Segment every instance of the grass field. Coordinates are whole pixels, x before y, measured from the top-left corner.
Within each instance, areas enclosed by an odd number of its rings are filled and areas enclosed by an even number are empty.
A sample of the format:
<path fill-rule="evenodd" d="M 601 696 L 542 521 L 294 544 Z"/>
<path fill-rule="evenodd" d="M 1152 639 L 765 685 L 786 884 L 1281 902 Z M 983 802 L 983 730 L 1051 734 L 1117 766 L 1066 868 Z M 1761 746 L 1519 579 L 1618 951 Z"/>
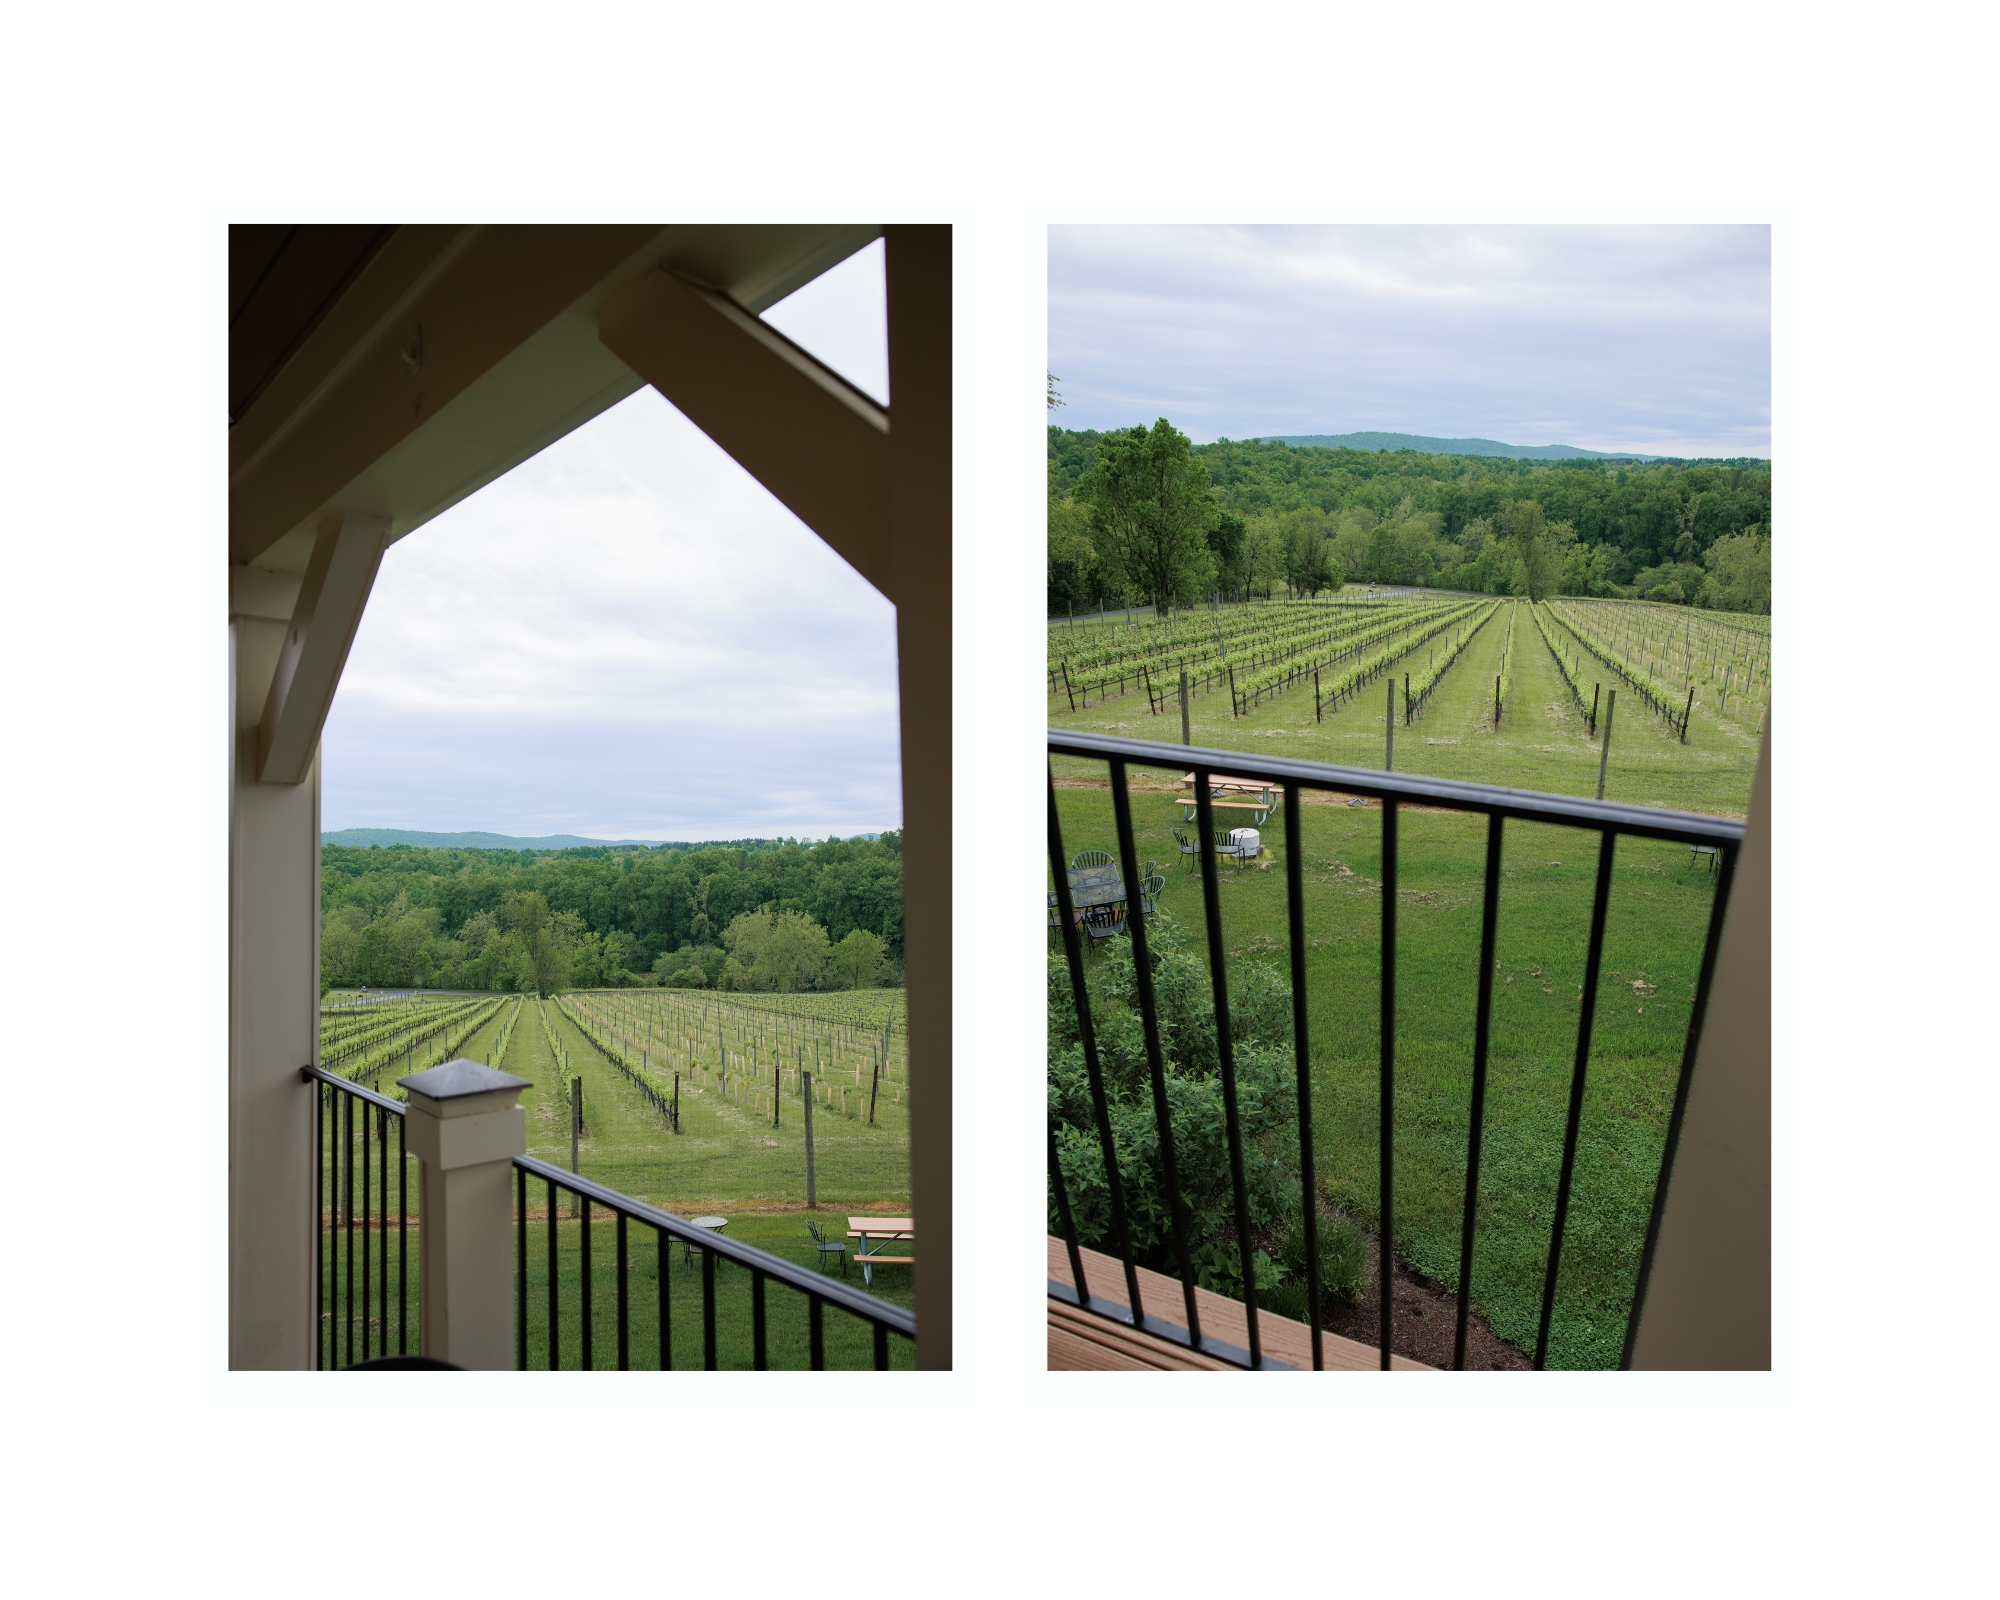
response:
<path fill-rule="evenodd" d="M 1623 838 L 1617 845 L 1602 980 L 1550 1351 L 1551 1367 L 1614 1366 L 1657 1170 L 1713 889 L 1685 848 Z M 1594 833 L 1514 823 L 1506 829 L 1474 1299 L 1503 1338 L 1533 1349 L 1560 1157 L 1598 846 Z M 1395 1245 L 1420 1271 L 1456 1287 L 1479 952 L 1485 819 L 1405 807 L 1400 810 Z M 1378 1010 L 1382 811 L 1308 800 L 1301 810 L 1317 1161 L 1323 1194 L 1365 1222 L 1377 1221 Z M 1493 680 L 1505 632 L 1505 612 L 1478 635 L 1412 728 L 1396 728 L 1396 770 L 1559 793 L 1594 793 L 1598 753 L 1541 639 L 1523 617 L 1517 622 L 1512 691 L 1499 730 L 1492 728 Z M 1719 814 L 1745 813 L 1757 746 L 1754 732 L 1696 714 L 1685 747 L 1654 717 L 1619 709 L 1606 798 Z M 1194 703 L 1194 743 L 1381 769 L 1384 695 L 1379 683 L 1315 726 L 1310 686 L 1233 720 L 1225 694 Z M 1218 874 L 1223 927 L 1231 960 L 1268 962 L 1288 973 L 1283 816 L 1264 825 L 1265 861 Z M 1171 830 L 1183 824 L 1169 792 L 1184 768 L 1133 769 L 1137 853 L 1167 864 L 1163 908 L 1202 942 L 1200 878 L 1182 870 Z M 1056 761 L 1064 851 L 1118 848 L 1102 763 Z M 1143 695 L 1074 715 L 1051 711 L 1050 726 L 1178 740 L 1178 721 L 1148 717 Z"/>

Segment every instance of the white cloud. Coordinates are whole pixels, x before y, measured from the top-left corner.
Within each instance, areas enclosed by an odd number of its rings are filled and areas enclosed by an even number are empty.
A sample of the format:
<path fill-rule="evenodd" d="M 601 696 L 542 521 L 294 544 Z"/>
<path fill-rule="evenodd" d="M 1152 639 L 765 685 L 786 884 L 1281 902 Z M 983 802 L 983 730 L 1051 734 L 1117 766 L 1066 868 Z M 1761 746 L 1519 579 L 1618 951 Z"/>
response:
<path fill-rule="evenodd" d="M 1068 403 L 1058 420 L 1071 427 L 1122 426 L 1166 415 L 1196 438 L 1376 430 L 1692 454 L 1769 454 L 1770 260 L 1768 227 L 1348 227 L 1062 227 L 1050 229 L 1049 361 Z"/>
<path fill-rule="evenodd" d="M 324 825 L 680 838 L 871 831 L 899 823 L 894 611 L 890 604 L 654 391 L 645 389 L 389 550 L 325 734 Z"/>

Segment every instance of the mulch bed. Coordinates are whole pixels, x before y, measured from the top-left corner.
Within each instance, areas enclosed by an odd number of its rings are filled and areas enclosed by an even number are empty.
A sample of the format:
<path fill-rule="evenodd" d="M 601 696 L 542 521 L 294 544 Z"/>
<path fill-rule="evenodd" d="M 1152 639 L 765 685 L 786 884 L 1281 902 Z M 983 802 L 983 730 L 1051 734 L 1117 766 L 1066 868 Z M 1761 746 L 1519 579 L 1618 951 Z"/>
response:
<path fill-rule="evenodd" d="M 1456 1334 L 1456 1294 L 1419 1272 L 1398 1255 L 1394 1263 L 1391 1349 L 1394 1354 L 1448 1370 L 1452 1367 Z M 1337 1306 L 1321 1320 L 1322 1328 L 1379 1350 L 1380 1328 L 1379 1244 L 1375 1236 L 1361 1229 L 1365 1261 L 1363 1294 L 1353 1305 Z M 1467 1320 L 1466 1370 L 1533 1370 L 1532 1357 L 1493 1332 L 1483 1314 L 1472 1307 Z M 1252 1229 L 1252 1244 L 1277 1258 L 1278 1238 Z M 1235 1230 L 1226 1224 L 1216 1236 L 1233 1242 Z"/>
<path fill-rule="evenodd" d="M 1396 1257 L 1392 1285 L 1392 1349 L 1395 1354 L 1448 1370 L 1452 1365 L 1456 1330 L 1456 1296 Z M 1364 1236 L 1366 1254 L 1365 1289 L 1355 1305 L 1338 1307 L 1321 1322 L 1327 1330 L 1379 1348 L 1380 1326 L 1379 1245 L 1375 1239 Z M 1476 1307 L 1468 1314 L 1466 1370 L 1532 1370 L 1531 1356 L 1496 1335 Z"/>

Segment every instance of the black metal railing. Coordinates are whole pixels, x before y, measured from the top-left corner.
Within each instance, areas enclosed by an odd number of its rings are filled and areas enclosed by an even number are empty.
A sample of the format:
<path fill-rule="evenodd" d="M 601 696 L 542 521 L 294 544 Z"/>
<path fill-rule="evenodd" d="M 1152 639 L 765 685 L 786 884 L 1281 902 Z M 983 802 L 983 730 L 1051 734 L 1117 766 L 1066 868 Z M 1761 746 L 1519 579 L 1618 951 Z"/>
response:
<path fill-rule="evenodd" d="M 630 1228 L 635 1224 L 654 1232 L 659 1368 L 672 1367 L 671 1269 L 674 1246 L 681 1247 L 684 1267 L 700 1260 L 702 1366 L 719 1367 L 716 1266 L 720 1260 L 749 1271 L 751 1366 L 765 1371 L 769 1364 L 768 1284 L 805 1297 L 808 1362 L 813 1371 L 827 1367 L 825 1311 L 828 1306 L 868 1327 L 874 1369 L 890 1368 L 890 1334 L 915 1342 L 914 1314 L 830 1276 L 695 1225 L 641 1201 L 532 1157 L 516 1157 L 516 1367 L 529 1367 L 530 1297 L 538 1287 L 547 1318 L 546 1365 L 560 1366 L 564 1321 L 576 1324 L 578 1366 L 597 1366 L 592 1265 L 592 1211 L 609 1211 L 614 1233 L 615 1369 L 630 1369 L 632 1314 Z M 410 1162 L 403 1143 L 407 1105 L 310 1065 L 300 1075 L 314 1089 L 315 1199 L 320 1234 L 315 1277 L 315 1369 L 337 1369 L 377 1357 L 418 1354 L 417 1261 L 413 1259 Z M 530 1281 L 529 1179 L 546 1186 L 547 1276 L 539 1286 Z M 563 1283 L 558 1194 L 575 1196 L 578 1267 L 570 1294 Z"/>
<path fill-rule="evenodd" d="M 752 1370 L 768 1370 L 770 1334 L 767 1288 L 772 1283 L 805 1297 L 808 1326 L 808 1364 L 813 1371 L 827 1366 L 825 1310 L 829 1306 L 860 1321 L 871 1334 L 873 1368 L 890 1369 L 890 1334 L 915 1341 L 915 1314 L 825 1274 L 699 1226 L 536 1158 L 521 1155 L 514 1160 L 517 1187 L 516 1366 L 526 1371 L 530 1361 L 530 1179 L 540 1182 L 546 1194 L 546 1282 L 541 1286 L 546 1330 L 545 1365 L 553 1371 L 561 1365 L 564 1301 L 557 1221 L 562 1193 L 577 1198 L 576 1322 L 579 1365 L 590 1370 L 597 1362 L 592 1256 L 594 1210 L 609 1211 L 612 1226 L 615 1369 L 630 1369 L 635 1298 L 631 1289 L 632 1226 L 653 1230 L 657 1364 L 661 1371 L 673 1366 L 672 1257 L 678 1244 L 684 1270 L 699 1260 L 702 1367 L 715 1371 L 719 1364 L 717 1268 L 723 1262 L 749 1272 Z"/>
<path fill-rule="evenodd" d="M 404 1148 L 404 1104 L 319 1068 L 305 1067 L 301 1077 L 315 1088 L 314 1131 L 318 1162 L 315 1185 L 318 1230 L 314 1368 L 333 1369 L 380 1356 L 417 1354 L 416 1322 L 411 1313 L 410 1202 L 409 1161 Z"/>
<path fill-rule="evenodd" d="M 1508 819 L 1594 831 L 1600 839 L 1578 1030 L 1534 1361 L 1538 1371 L 1546 1362 L 1579 1137 L 1616 842 L 1621 835 L 1717 849 L 1719 867 L 1676 1085 L 1619 1360 L 1629 1367 L 1653 1261 L 1744 826 L 1738 821 L 1482 785 L 1128 739 L 1049 732 L 1048 754 L 1106 761 L 1123 874 L 1128 883 L 1140 879 L 1127 782 L 1129 766 L 1194 771 L 1207 949 L 1236 1241 L 1240 1259 L 1248 1348 L 1219 1341 L 1201 1330 L 1186 1207 L 1179 1180 L 1143 909 L 1128 905 L 1127 918 L 1164 1187 L 1182 1290 L 1185 1327 L 1145 1311 L 1092 1017 L 1051 767 L 1048 789 L 1048 849 L 1106 1190 L 1109 1237 L 1122 1264 L 1127 1306 L 1091 1294 L 1051 1120 L 1048 1157 L 1052 1196 L 1075 1287 L 1049 1279 L 1049 1296 L 1252 1371 L 1287 1367 L 1262 1352 L 1210 799 L 1211 774 L 1260 778 L 1283 790 L 1292 1021 L 1306 1274 L 1314 1370 L 1323 1367 L 1306 962 L 1299 799 L 1306 789 L 1379 799 L 1382 812 L 1379 1079 L 1379 1352 L 1382 1371 L 1391 1366 L 1393 1311 L 1398 803 L 1487 816 L 1482 925 L 1453 1368 L 1465 1366 L 1488 1060 L 1503 828 Z"/>

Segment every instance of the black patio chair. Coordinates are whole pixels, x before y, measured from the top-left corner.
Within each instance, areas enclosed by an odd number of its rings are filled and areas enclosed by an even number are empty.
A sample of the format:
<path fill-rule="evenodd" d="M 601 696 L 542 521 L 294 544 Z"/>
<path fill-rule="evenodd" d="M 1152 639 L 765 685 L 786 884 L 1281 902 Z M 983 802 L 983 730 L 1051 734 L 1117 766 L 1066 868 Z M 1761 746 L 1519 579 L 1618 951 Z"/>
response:
<path fill-rule="evenodd" d="M 1072 871 L 1089 868 L 1113 866 L 1115 863 L 1110 853 L 1103 850 L 1085 850 L 1077 853 L 1071 860 L 1070 867 Z"/>
<path fill-rule="evenodd" d="M 1122 904 L 1090 906 L 1082 911 L 1081 924 L 1084 930 L 1093 939 L 1104 939 L 1114 937 L 1124 931 L 1124 917 Z"/>
<path fill-rule="evenodd" d="M 839 1255 L 841 1276 L 847 1276 L 847 1258 L 845 1241 L 827 1240 L 818 1221 L 807 1220 L 806 1227 L 813 1240 L 816 1252 L 816 1265 L 821 1262 L 827 1254 L 832 1253 Z"/>

